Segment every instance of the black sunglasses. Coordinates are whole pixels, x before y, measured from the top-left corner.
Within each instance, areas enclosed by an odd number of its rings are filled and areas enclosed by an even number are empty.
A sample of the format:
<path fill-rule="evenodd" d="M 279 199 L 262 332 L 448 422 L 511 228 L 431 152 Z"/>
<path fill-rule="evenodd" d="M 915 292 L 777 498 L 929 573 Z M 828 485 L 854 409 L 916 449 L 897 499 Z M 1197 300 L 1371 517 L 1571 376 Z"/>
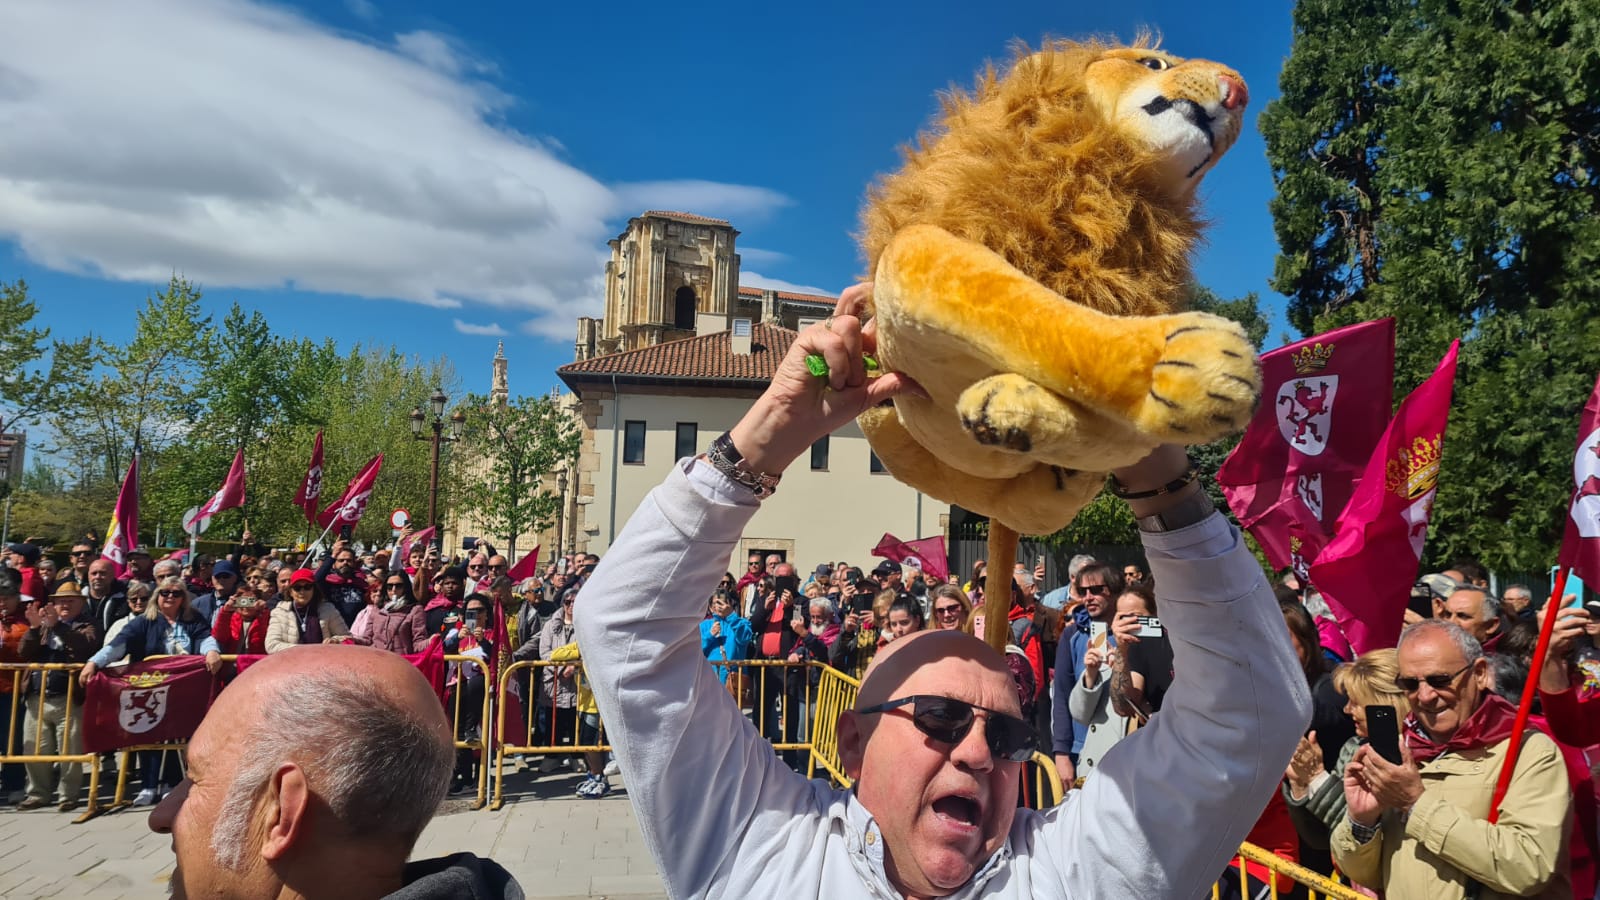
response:
<path fill-rule="evenodd" d="M 71 551 L 70 556 L 75 558 L 82 557 L 93 556 L 93 550 L 87 550 L 85 551 Z"/>
<path fill-rule="evenodd" d="M 186 592 L 182 590 L 163 590 L 158 591 L 158 595 L 164 597 L 180 597 L 185 596 Z"/>
<path fill-rule="evenodd" d="M 1027 761 L 1035 750 L 1035 733 L 1030 725 L 1017 717 L 948 697 L 933 695 L 912 695 L 860 710 L 860 714 L 884 713 L 909 704 L 913 705 L 912 722 L 918 730 L 935 741 L 952 746 L 958 745 L 969 733 L 976 719 L 975 709 L 988 713 L 985 732 L 988 749 L 996 758 L 1017 762 Z"/>
<path fill-rule="evenodd" d="M 1086 595 L 1105 596 L 1109 595 L 1111 590 L 1109 586 L 1105 585 L 1088 585 L 1079 587 L 1079 592 Z"/>
<path fill-rule="evenodd" d="M 1399 676 L 1395 677 L 1395 684 L 1408 694 L 1412 694 L 1419 690 L 1421 683 L 1426 682 L 1434 691 L 1443 691 L 1451 689 L 1459 676 L 1472 668 L 1473 663 L 1469 662 L 1466 666 L 1449 675 L 1435 674 L 1422 677 Z"/>

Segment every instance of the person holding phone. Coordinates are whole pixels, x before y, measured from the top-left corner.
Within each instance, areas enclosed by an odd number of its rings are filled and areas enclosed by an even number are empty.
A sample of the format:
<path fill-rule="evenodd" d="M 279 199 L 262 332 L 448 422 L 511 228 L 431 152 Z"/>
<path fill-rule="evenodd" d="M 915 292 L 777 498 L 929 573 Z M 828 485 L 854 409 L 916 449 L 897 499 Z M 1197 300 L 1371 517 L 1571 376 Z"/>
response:
<path fill-rule="evenodd" d="M 1394 649 L 1386 648 L 1367 652 L 1334 670 L 1332 678 L 1334 690 L 1345 699 L 1342 712 L 1352 724 L 1354 734 L 1339 748 L 1330 768 L 1318 732 L 1314 729 L 1301 739 L 1285 773 L 1282 792 L 1301 838 L 1303 865 L 1314 861 L 1305 849 L 1320 849 L 1332 869 L 1328 849 L 1330 835 L 1346 815 L 1343 774 L 1359 748 L 1368 742 L 1368 711 L 1375 707 L 1389 708 L 1393 723 L 1398 723 L 1410 713 L 1406 695 L 1396 682 L 1399 673 Z M 1311 866 L 1326 875 L 1330 872 Z"/>
<path fill-rule="evenodd" d="M 756 640 L 753 658 L 787 663 L 796 646 L 810 631 L 801 601 L 800 581 L 792 564 L 777 561 L 767 567 L 772 579 L 771 589 L 756 601 L 749 620 Z M 773 743 L 792 743 L 798 741 L 801 704 L 797 701 L 799 685 L 805 682 L 804 672 L 792 673 L 787 666 L 754 666 L 757 700 L 756 721 L 765 736 Z M 782 751 L 785 762 L 798 771 L 802 763 L 802 753 L 797 750 Z"/>
<path fill-rule="evenodd" d="M 1331 841 L 1332 858 L 1348 877 L 1394 898 L 1423 897 L 1444 900 L 1473 896 L 1481 900 L 1510 896 L 1573 897 L 1565 850 L 1572 799 L 1565 766 L 1555 742 L 1537 732 L 1527 733 L 1497 823 L 1487 821 L 1492 793 L 1506 757 L 1517 710 L 1491 691 L 1491 670 L 1478 641 L 1457 624 L 1434 618 L 1407 627 L 1398 639 L 1396 684 L 1406 694 L 1411 711 L 1402 728 L 1401 763 L 1389 762 L 1370 744 L 1356 749 L 1342 776 L 1347 813 L 1334 829 Z"/>

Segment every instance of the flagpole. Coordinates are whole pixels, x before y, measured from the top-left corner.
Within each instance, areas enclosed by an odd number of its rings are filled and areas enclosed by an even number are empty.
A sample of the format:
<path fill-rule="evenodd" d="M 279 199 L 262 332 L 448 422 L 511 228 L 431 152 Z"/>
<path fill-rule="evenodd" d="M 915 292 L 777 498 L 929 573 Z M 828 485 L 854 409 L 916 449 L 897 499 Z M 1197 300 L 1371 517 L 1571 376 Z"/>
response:
<path fill-rule="evenodd" d="M 340 516 L 336 515 L 330 523 L 314 542 L 309 546 L 306 555 L 299 568 L 305 568 L 314 553 L 322 541 L 340 520 Z"/>
<path fill-rule="evenodd" d="M 1559 611 L 1558 604 L 1563 595 L 1569 570 L 1562 568 L 1558 573 L 1549 599 L 1544 609 L 1545 617 L 1531 662 L 1530 673 L 1523 691 L 1510 739 L 1507 754 L 1493 793 L 1488 821 L 1492 824 L 1498 822 L 1502 803 L 1514 774 L 1533 700 L 1538 690 L 1539 674 L 1542 668 Z"/>

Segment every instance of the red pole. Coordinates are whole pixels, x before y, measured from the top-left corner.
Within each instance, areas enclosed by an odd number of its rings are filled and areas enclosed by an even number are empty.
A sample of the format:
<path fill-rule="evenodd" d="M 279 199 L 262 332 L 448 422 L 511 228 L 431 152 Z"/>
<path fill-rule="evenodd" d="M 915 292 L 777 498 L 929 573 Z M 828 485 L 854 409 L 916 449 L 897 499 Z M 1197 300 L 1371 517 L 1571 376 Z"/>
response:
<path fill-rule="evenodd" d="M 1538 689 L 1539 677 L 1559 610 L 1558 603 L 1562 597 L 1568 573 L 1566 569 L 1560 569 L 1557 574 L 1550 598 L 1545 608 L 1545 617 L 1531 663 L 1528 679 L 1523 691 L 1511 736 L 1507 755 L 1493 793 L 1488 821 L 1492 824 L 1498 821 L 1502 802 L 1508 790 L 1518 759 L 1533 700 Z"/>

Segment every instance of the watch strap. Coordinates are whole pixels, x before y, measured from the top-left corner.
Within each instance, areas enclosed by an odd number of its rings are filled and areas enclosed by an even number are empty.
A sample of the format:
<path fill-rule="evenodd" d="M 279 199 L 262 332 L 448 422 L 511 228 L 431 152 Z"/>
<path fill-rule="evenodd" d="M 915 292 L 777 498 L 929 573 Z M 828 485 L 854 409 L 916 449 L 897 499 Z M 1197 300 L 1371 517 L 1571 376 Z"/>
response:
<path fill-rule="evenodd" d="M 1203 490 L 1199 490 L 1160 513 L 1138 518 L 1136 522 L 1139 531 L 1147 533 L 1158 533 L 1174 531 L 1194 525 L 1208 518 L 1216 512 L 1216 507 L 1208 494 Z"/>
<path fill-rule="evenodd" d="M 743 456 L 734 445 L 729 432 L 724 432 L 713 441 L 704 457 L 712 466 L 736 482 L 749 489 L 759 499 L 764 499 L 774 494 L 782 476 L 752 470 L 744 461 Z"/>

